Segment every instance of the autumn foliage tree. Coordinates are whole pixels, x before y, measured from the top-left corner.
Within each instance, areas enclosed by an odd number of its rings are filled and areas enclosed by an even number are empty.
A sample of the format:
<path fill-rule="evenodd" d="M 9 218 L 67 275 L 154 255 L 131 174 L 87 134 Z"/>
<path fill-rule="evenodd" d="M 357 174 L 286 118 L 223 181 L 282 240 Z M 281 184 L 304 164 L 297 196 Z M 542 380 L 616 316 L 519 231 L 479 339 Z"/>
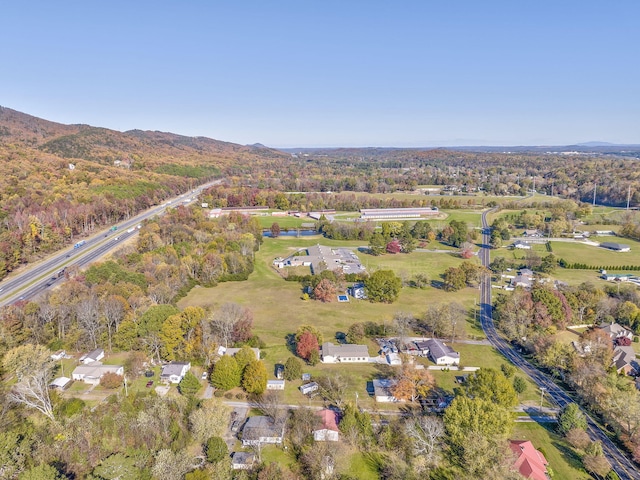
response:
<path fill-rule="evenodd" d="M 393 239 L 393 240 L 387 243 L 386 248 L 387 253 L 396 254 L 401 252 L 402 250 L 402 246 L 399 240 L 397 239 Z"/>
<path fill-rule="evenodd" d="M 310 332 L 303 332 L 300 336 L 296 344 L 296 353 L 302 358 L 309 361 L 311 357 L 313 352 L 318 352 L 319 346 L 317 337 Z"/>
<path fill-rule="evenodd" d="M 325 278 L 320 281 L 313 291 L 314 298 L 323 302 L 332 302 L 336 295 L 336 288 L 335 284 L 328 279 Z"/>
<path fill-rule="evenodd" d="M 123 376 L 117 374 L 112 372 L 108 372 L 101 377 L 100 381 L 100 385 L 104 387 L 109 389 L 113 389 L 117 388 L 121 386 L 123 382 Z"/>

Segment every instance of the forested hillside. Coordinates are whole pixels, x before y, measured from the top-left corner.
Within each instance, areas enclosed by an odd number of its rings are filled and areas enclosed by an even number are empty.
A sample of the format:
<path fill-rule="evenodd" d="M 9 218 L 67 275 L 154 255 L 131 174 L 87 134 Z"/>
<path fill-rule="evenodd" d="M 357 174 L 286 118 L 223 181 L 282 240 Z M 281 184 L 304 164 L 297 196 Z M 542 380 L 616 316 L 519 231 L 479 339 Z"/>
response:
<path fill-rule="evenodd" d="M 271 149 L 242 146 L 201 137 L 195 138 L 159 132 L 130 131 L 125 133 L 83 125 L 62 125 L 34 117 L 0 106 L 0 279 L 21 264 L 62 247 L 76 237 L 91 233 L 94 229 L 123 220 L 148 207 L 214 177 L 239 175 L 258 166 L 268 169 L 278 168 L 288 155 Z"/>

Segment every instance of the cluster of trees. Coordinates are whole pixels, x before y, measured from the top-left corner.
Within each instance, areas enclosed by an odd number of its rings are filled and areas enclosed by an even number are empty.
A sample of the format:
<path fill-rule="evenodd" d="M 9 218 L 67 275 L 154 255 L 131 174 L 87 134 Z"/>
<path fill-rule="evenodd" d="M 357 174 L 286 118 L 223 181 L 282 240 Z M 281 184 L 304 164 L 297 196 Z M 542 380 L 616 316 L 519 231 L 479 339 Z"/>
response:
<path fill-rule="evenodd" d="M 466 260 L 461 263 L 459 267 L 450 267 L 443 273 L 443 288 L 447 291 L 454 292 L 462 289 L 468 286 L 473 287 L 479 284 L 484 274 L 487 273 L 487 269 L 481 265 L 467 260 Z"/>
<path fill-rule="evenodd" d="M 626 375 L 619 375 L 612 363 L 614 344 L 608 334 L 597 327 L 584 332 L 576 342 L 576 348 L 550 335 L 572 323 L 609 323 L 615 321 L 637 332 L 640 325 L 640 296 L 634 286 L 628 285 L 615 286 L 599 289 L 588 283 L 573 287 L 566 287 L 560 291 L 553 291 L 537 285 L 530 293 L 517 288 L 511 295 L 498 297 L 495 307 L 497 325 L 508 338 L 519 343 L 532 354 L 537 363 L 575 390 L 582 402 L 614 430 L 620 439 L 635 456 L 640 460 L 640 398 L 634 385 Z"/>
<path fill-rule="evenodd" d="M 250 347 L 245 345 L 234 355 L 224 355 L 217 360 L 213 366 L 213 370 L 210 377 L 211 383 L 220 390 L 225 391 L 241 386 L 248 394 L 259 395 L 263 393 L 266 389 L 268 375 L 264 362 L 256 358 L 256 355 Z"/>

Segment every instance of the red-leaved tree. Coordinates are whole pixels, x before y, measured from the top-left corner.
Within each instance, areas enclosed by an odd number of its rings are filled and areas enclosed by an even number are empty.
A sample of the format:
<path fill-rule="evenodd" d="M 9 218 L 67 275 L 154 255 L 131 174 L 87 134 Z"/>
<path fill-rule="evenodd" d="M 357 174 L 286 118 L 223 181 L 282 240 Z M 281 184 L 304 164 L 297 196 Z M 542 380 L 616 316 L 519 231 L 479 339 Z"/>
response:
<path fill-rule="evenodd" d="M 320 281 L 313 291 L 314 298 L 323 302 L 332 302 L 336 295 L 336 288 L 335 284 L 328 279 L 325 278 Z"/>
<path fill-rule="evenodd" d="M 299 338 L 296 345 L 296 351 L 298 356 L 308 361 L 315 350 L 316 354 L 319 350 L 319 346 L 318 342 L 317 337 L 310 332 L 304 332 Z"/>
<path fill-rule="evenodd" d="M 386 245 L 386 250 L 388 253 L 395 254 L 399 253 L 402 251 L 402 247 L 400 243 L 397 239 L 394 239 Z"/>

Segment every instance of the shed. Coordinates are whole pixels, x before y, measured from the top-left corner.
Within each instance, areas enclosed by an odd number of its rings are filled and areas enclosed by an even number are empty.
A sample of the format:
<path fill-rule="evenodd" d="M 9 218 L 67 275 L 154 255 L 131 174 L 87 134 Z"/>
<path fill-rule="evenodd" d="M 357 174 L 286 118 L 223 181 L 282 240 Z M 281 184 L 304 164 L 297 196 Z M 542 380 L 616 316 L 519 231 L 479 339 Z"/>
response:
<path fill-rule="evenodd" d="M 306 395 L 313 392 L 318 390 L 319 386 L 316 382 L 311 382 L 300 386 L 299 389 L 303 395 Z"/>
<path fill-rule="evenodd" d="M 285 380 L 268 380 L 267 383 L 266 389 L 269 390 L 284 390 L 285 388 Z"/>

